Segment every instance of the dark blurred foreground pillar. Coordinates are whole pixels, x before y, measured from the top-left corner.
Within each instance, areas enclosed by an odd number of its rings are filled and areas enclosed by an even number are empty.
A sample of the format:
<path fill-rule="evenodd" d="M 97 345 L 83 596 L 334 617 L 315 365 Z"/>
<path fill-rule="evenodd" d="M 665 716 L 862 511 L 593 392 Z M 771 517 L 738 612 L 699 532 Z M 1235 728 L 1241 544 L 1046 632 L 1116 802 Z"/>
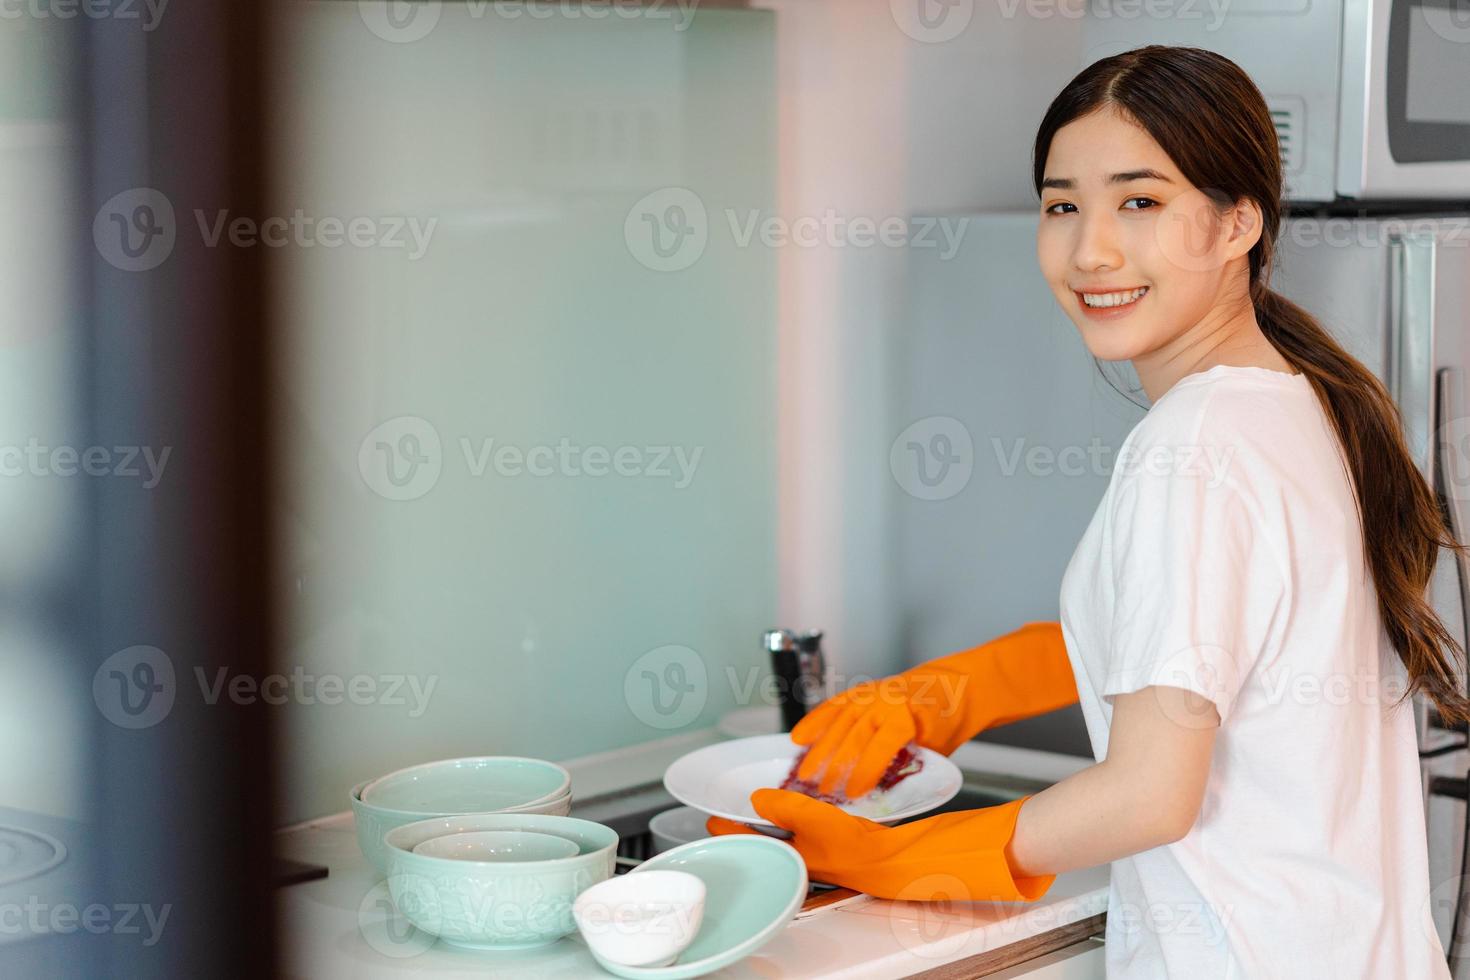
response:
<path fill-rule="evenodd" d="M 81 138 L 79 260 L 87 286 L 82 381 L 95 445 L 150 448 L 155 462 L 168 455 L 154 487 L 145 480 L 95 480 L 89 485 L 92 560 L 80 583 L 97 714 L 87 855 L 103 904 L 151 909 L 157 939 L 150 945 L 135 934 L 108 934 L 88 948 L 88 972 L 111 978 L 260 978 L 275 974 L 269 863 L 272 752 L 265 708 L 231 702 L 227 679 L 270 672 L 274 614 L 270 587 L 272 454 L 267 424 L 270 339 L 262 252 L 202 234 L 199 218 L 258 216 L 265 198 L 262 131 L 268 3 L 230 0 L 113 3 L 113 16 L 79 17 L 76 106 Z"/>

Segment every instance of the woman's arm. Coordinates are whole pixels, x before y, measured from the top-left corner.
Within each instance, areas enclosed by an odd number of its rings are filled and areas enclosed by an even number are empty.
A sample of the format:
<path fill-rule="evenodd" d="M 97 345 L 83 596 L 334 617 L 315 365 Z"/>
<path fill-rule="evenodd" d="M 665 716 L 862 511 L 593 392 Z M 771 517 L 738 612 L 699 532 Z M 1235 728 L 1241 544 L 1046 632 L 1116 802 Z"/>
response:
<path fill-rule="evenodd" d="M 1106 759 L 1061 781 L 1030 798 L 1021 809 L 1006 856 L 1016 876 L 1035 876 L 1094 866 L 1180 839 L 1195 824 L 1202 801 L 1220 715 L 1211 701 L 1183 688 L 1153 686 L 1115 698 Z"/>

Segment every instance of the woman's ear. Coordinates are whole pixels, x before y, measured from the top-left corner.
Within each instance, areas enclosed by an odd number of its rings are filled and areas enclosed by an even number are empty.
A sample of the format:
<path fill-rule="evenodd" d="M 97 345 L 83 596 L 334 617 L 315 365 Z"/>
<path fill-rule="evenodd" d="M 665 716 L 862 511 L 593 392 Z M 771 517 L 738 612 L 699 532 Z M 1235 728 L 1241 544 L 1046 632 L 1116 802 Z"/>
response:
<path fill-rule="evenodd" d="M 1248 197 L 1243 197 L 1236 203 L 1227 216 L 1229 224 L 1229 233 L 1226 243 L 1227 256 L 1231 258 L 1247 254 L 1261 238 L 1263 231 L 1263 215 L 1259 203 Z"/>

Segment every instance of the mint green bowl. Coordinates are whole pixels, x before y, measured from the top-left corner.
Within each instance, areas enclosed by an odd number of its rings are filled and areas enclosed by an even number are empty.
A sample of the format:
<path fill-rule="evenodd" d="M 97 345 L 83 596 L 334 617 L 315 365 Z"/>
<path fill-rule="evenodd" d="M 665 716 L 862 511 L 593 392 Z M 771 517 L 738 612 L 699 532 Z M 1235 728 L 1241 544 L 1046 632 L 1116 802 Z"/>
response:
<path fill-rule="evenodd" d="M 354 786 L 350 800 L 359 846 L 364 856 L 380 874 L 387 874 L 388 854 L 383 842 L 384 834 L 395 828 L 430 818 L 472 813 L 535 813 L 565 816 L 571 808 L 570 775 L 563 767 L 543 760 L 504 756 L 447 760 L 415 766 Z M 369 802 L 362 799 L 363 791 L 376 784 L 380 789 Z"/>
<path fill-rule="evenodd" d="M 571 907 L 579 893 L 613 875 L 618 836 L 610 827 L 584 819 L 541 814 L 470 814 L 419 821 L 388 831 L 383 840 L 388 853 L 388 887 L 396 907 L 414 926 L 453 945 L 479 949 L 515 949 L 547 945 L 577 930 Z M 414 854 L 413 847 L 438 836 L 473 831 L 524 831 L 551 834 L 574 841 L 580 850 L 574 857 L 523 862 L 482 862 Z"/>

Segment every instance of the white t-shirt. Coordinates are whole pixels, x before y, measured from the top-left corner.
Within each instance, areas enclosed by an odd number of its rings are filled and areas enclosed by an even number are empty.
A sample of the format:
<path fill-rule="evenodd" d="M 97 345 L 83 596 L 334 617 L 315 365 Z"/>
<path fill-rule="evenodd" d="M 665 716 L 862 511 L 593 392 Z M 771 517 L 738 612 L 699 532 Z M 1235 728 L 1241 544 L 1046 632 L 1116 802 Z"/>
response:
<path fill-rule="evenodd" d="M 1394 707 L 1407 685 L 1407 674 L 1384 633 L 1364 552 L 1352 487 L 1330 422 L 1306 377 L 1254 367 L 1218 366 L 1182 379 L 1157 400 L 1120 447 L 1107 492 L 1068 565 L 1061 588 L 1061 621 L 1095 758 L 1106 758 L 1114 696 L 1158 684 L 1192 690 L 1213 701 L 1221 718 L 1200 815 L 1183 839 L 1112 862 L 1106 943 L 1109 980 L 1203 980 L 1449 978 L 1445 957 L 1432 921 L 1425 823 L 1411 700 Z"/>

